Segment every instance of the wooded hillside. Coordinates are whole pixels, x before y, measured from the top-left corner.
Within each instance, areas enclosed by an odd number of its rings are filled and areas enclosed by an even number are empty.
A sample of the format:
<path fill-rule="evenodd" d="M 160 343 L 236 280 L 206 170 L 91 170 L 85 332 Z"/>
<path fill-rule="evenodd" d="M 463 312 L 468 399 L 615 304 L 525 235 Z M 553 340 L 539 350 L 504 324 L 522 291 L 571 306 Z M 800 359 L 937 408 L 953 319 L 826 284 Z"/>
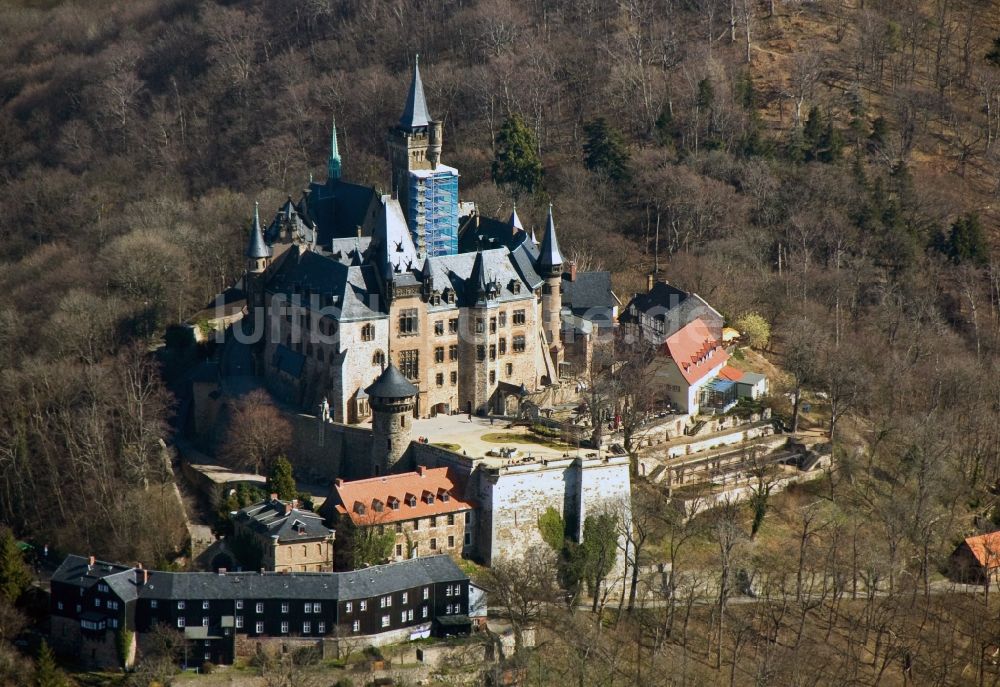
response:
<path fill-rule="evenodd" d="M 825 394 L 838 469 L 814 498 L 824 501 L 822 534 L 801 536 L 826 551 L 860 546 L 905 612 L 886 611 L 881 630 L 925 641 L 913 617 L 941 610 L 919 596 L 961 537 L 1000 519 L 993 496 L 1000 474 L 1000 380 L 996 360 L 1000 338 L 1000 177 L 1000 4 L 994 0 L 793 0 L 231 0 L 131 0 L 111 1 L 9 0 L 0 11 L 0 341 L 0 518 L 23 536 L 117 560 L 168 561 L 183 539 L 158 447 L 173 402 L 145 353 L 169 324 L 189 317 L 242 273 L 242 245 L 255 198 L 266 212 L 325 172 L 331 119 L 336 116 L 346 179 L 387 187 L 385 132 L 399 118 L 414 57 L 418 53 L 431 113 L 445 121 L 443 161 L 461 170 L 460 194 L 490 215 L 507 216 L 514 193 L 522 220 L 539 226 L 551 201 L 566 251 L 582 269 L 612 269 L 618 294 L 627 300 L 658 258 L 663 276 L 708 300 L 730 319 L 758 312 L 774 327 L 769 354 L 788 373 L 777 393 L 799 386 Z M 494 144 L 502 130 L 530 143 L 542 166 L 540 184 L 494 177 Z M 763 664 L 774 644 L 736 645 L 713 619 L 705 624 L 705 648 L 691 640 L 711 676 L 718 646 L 737 647 L 718 659 Z M 864 684 L 875 681 L 880 648 L 868 623 L 853 674 Z M 922 674 L 951 685 L 964 667 L 939 662 Z M 985 670 L 985 646 L 956 640 L 956 650 Z M 765 684 L 792 684 L 793 667 L 783 662 L 762 678 Z M 743 565 L 783 565 L 748 548 Z M 584 677 L 614 683 L 615 667 Z M 829 631 L 853 631 L 832 611 Z M 899 652 L 888 659 L 897 678 L 905 673 Z M 821 615 L 797 594 L 803 618 Z M 797 561 L 827 565 L 816 549 Z M 823 663 L 820 630 L 809 654 Z M 720 528 L 703 535 L 717 544 Z"/>

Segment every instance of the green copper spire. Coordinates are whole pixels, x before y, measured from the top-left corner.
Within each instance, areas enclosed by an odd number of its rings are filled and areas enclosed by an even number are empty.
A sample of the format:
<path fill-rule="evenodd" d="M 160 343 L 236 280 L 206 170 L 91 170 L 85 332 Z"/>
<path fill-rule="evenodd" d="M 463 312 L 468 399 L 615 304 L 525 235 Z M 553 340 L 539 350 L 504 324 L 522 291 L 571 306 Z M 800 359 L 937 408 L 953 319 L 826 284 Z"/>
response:
<path fill-rule="evenodd" d="M 338 180 L 341 176 L 341 159 L 338 146 L 336 125 L 334 117 L 332 124 L 330 155 L 328 161 L 328 178 L 332 180 Z"/>

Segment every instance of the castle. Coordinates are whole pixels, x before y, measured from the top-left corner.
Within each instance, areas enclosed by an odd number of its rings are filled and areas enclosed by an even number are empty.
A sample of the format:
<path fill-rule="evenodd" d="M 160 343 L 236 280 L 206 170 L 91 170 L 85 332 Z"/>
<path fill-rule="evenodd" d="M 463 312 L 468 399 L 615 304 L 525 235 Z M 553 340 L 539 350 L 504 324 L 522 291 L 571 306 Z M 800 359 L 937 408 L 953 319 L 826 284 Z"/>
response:
<path fill-rule="evenodd" d="M 567 348 L 563 341 L 587 324 L 562 298 L 572 282 L 611 281 L 608 273 L 578 273 L 561 253 L 551 206 L 540 245 L 524 228 L 515 210 L 500 232 L 502 240 L 459 253 L 458 171 L 441 163 L 443 127 L 429 116 L 418 66 L 415 70 L 403 114 L 388 136 L 392 170 L 391 195 L 341 180 L 342 163 L 334 124 L 326 183 L 312 182 L 296 204 L 290 197 L 266 228 L 255 210 L 246 253 L 247 267 L 243 285 L 249 314 L 242 324 L 243 334 L 257 341 L 253 349 L 254 370 L 282 400 L 304 408 L 328 407 L 332 420 L 355 424 L 371 416 L 371 403 L 365 389 L 390 361 L 419 389 L 412 406 L 415 417 L 455 413 L 513 415 L 522 396 L 558 381 Z M 568 346 L 571 354 L 589 359 L 588 334 Z M 479 216 L 467 223 L 467 233 L 478 232 Z"/>

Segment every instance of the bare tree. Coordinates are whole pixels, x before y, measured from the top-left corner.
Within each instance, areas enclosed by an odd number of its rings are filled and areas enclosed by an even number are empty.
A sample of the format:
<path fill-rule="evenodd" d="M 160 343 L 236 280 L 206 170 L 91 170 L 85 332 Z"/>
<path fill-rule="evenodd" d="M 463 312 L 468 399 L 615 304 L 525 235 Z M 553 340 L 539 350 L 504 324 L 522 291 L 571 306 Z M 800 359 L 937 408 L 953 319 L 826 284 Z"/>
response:
<path fill-rule="evenodd" d="M 223 454 L 232 465 L 249 469 L 260 475 L 271 462 L 290 448 L 291 425 L 272 402 L 266 391 L 254 390 L 236 402 L 223 448 Z"/>

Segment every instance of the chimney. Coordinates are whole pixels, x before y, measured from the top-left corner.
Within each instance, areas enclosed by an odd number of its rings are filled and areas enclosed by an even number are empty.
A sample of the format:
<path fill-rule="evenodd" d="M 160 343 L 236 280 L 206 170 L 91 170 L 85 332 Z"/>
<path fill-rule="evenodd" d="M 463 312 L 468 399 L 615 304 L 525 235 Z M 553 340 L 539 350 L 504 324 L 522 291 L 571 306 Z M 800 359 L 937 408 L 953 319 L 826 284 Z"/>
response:
<path fill-rule="evenodd" d="M 270 500 L 273 502 L 278 500 L 278 494 L 276 493 L 271 493 L 270 496 Z"/>
<path fill-rule="evenodd" d="M 298 499 L 293 499 L 291 502 L 292 509 L 298 509 L 300 504 L 299 503 Z"/>
<path fill-rule="evenodd" d="M 575 282 L 577 274 L 577 266 L 575 261 L 569 261 L 568 266 L 568 278 L 570 282 Z"/>
<path fill-rule="evenodd" d="M 654 274 L 650 272 L 647 276 L 647 292 L 652 291 L 654 284 Z"/>
<path fill-rule="evenodd" d="M 288 516 L 291 512 L 293 508 L 293 504 L 291 501 L 290 503 L 284 504 L 284 514 Z"/>
<path fill-rule="evenodd" d="M 227 571 L 227 569 L 223 567 L 220 567 L 218 570 L 218 575 L 225 575 Z"/>
<path fill-rule="evenodd" d="M 343 479 L 339 478 L 337 478 L 334 483 L 336 488 L 340 488 L 344 485 Z"/>
<path fill-rule="evenodd" d="M 149 584 L 148 583 L 149 575 L 149 571 L 145 569 L 142 570 L 143 576 L 142 575 L 143 581 L 143 585 Z"/>
<path fill-rule="evenodd" d="M 88 570 L 92 569 L 95 566 L 96 562 L 96 557 L 92 555 L 90 555 L 88 561 Z"/>
<path fill-rule="evenodd" d="M 420 477 L 424 477 L 426 472 L 426 466 L 420 465 L 418 465 L 416 469 L 417 472 Z"/>

